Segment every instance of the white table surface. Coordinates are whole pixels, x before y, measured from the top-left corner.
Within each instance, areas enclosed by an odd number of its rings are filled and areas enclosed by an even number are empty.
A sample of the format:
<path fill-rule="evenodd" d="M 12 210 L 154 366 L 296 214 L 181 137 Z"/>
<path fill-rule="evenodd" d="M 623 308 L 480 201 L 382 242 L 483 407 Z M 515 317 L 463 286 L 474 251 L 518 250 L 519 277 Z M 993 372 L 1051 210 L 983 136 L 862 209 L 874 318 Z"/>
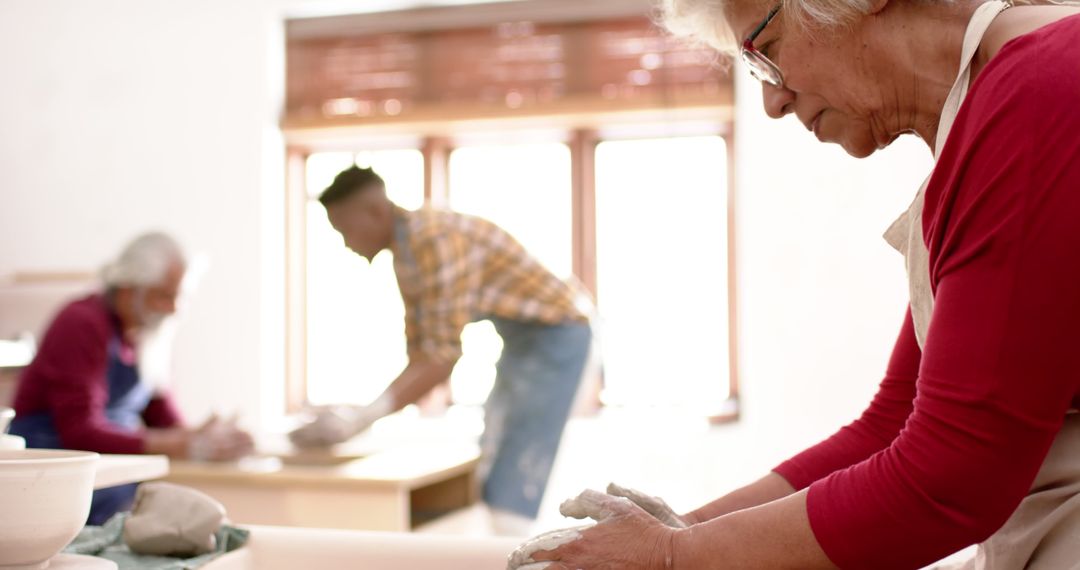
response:
<path fill-rule="evenodd" d="M 163 455 L 120 455 L 102 454 L 98 466 L 94 485 L 95 489 L 162 478 L 169 473 L 169 459 Z"/>

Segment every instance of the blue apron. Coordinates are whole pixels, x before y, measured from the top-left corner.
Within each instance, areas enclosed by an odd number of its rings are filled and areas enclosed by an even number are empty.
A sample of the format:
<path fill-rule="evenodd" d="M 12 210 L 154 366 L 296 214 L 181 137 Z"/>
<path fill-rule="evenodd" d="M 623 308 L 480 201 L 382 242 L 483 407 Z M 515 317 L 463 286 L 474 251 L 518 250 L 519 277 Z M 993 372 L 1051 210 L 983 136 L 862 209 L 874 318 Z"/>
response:
<path fill-rule="evenodd" d="M 136 365 L 126 363 L 121 356 L 122 345 L 119 336 L 110 341 L 108 348 L 108 363 L 106 375 L 109 396 L 105 412 L 108 421 L 115 426 L 128 431 L 137 431 L 143 427 L 142 414 L 154 394 L 149 387 L 142 383 Z M 17 416 L 10 425 L 10 432 L 26 439 L 27 448 L 64 449 L 50 412 L 42 412 L 36 414 Z M 101 525 L 115 513 L 129 509 L 133 501 L 136 485 L 128 484 L 94 491 L 88 524 Z"/>

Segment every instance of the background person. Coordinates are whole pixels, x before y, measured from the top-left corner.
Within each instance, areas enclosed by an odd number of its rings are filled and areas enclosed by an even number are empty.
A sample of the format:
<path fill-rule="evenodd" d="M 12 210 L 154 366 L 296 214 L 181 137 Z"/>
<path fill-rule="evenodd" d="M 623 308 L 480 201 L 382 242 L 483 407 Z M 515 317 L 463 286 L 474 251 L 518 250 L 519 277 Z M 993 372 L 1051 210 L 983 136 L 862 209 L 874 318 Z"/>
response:
<path fill-rule="evenodd" d="M 373 404 L 363 407 L 338 407 L 325 410 L 290 435 L 297 446 L 322 446 L 340 442 L 364 430 L 377 419 L 416 401 L 448 378 L 461 353 L 461 332 L 468 322 L 490 319 L 504 343 L 492 391 L 485 405 L 485 427 L 481 441 L 482 459 L 479 471 L 485 501 L 492 509 L 498 531 L 522 533 L 536 516 L 566 422 L 580 382 L 590 346 L 591 330 L 586 314 L 577 306 L 574 290 L 542 266 L 512 236 L 488 220 L 451 211 L 428 208 L 408 212 L 389 201 L 383 181 L 374 171 L 353 166 L 340 173 L 320 197 L 333 227 L 342 234 L 346 246 L 369 261 L 383 249 L 394 254 L 394 269 L 405 307 L 408 365 Z"/>
<path fill-rule="evenodd" d="M 26 439 L 27 447 L 73 449 L 116 454 L 165 454 L 172 458 L 220 460 L 235 459 L 252 451 L 252 438 L 230 422 L 212 418 L 198 429 L 187 429 L 169 392 L 153 387 L 140 373 L 139 356 L 145 342 L 175 310 L 187 264 L 180 246 L 164 233 L 148 233 L 135 238 L 102 273 L 104 290 L 71 302 L 62 308 L 47 328 L 34 359 L 20 376 L 14 398 L 15 418 L 9 431 Z M 101 524 L 116 512 L 129 508 L 137 485 L 126 485 L 95 491 L 88 523 Z"/>

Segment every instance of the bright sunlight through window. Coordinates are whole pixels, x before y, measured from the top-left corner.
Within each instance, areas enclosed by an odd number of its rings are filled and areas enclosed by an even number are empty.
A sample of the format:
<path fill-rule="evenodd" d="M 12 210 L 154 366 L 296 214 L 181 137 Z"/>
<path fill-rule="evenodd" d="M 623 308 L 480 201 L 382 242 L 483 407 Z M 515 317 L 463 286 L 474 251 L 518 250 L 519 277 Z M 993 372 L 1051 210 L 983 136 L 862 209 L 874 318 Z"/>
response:
<path fill-rule="evenodd" d="M 696 404 L 702 413 L 714 413 L 728 396 L 727 183 L 725 142 L 720 136 L 602 142 L 596 149 L 597 293 L 602 326 L 598 332 L 603 351 L 604 389 L 601 398 L 606 405 L 647 406 Z"/>
<path fill-rule="evenodd" d="M 309 401 L 314 404 L 337 402 L 367 403 L 374 399 L 407 364 L 404 336 L 404 309 L 393 271 L 391 254 L 383 251 L 371 264 L 345 247 L 341 237 L 328 223 L 324 207 L 317 200 L 319 194 L 330 184 L 337 173 L 355 163 L 363 167 L 371 166 L 384 179 L 390 199 L 406 209 L 419 208 L 423 202 L 423 156 L 419 151 L 410 149 L 359 153 L 315 153 L 308 158 L 306 186 L 308 190 L 307 223 L 307 387 Z"/>
<path fill-rule="evenodd" d="M 633 407 L 670 406 L 710 415 L 721 409 L 728 395 L 727 149 L 721 136 L 604 141 L 595 150 L 597 334 L 600 343 L 604 383 L 601 399 L 605 405 Z M 330 227 L 317 197 L 339 171 L 354 163 L 373 167 L 385 179 L 391 200 L 410 210 L 423 205 L 423 153 L 411 149 L 359 153 L 324 152 L 311 155 L 307 162 L 307 365 L 309 402 L 370 402 L 405 367 L 404 312 L 389 253 L 381 253 L 371 265 L 344 247 L 341 236 Z M 508 231 L 555 274 L 568 279 L 572 273 L 573 223 L 570 150 L 560 142 L 461 146 L 449 155 L 448 199 L 451 209 L 487 218 Z M 502 343 L 488 321 L 467 325 L 462 337 L 464 353 L 452 373 L 451 386 L 455 403 L 482 404 L 491 388 Z"/>

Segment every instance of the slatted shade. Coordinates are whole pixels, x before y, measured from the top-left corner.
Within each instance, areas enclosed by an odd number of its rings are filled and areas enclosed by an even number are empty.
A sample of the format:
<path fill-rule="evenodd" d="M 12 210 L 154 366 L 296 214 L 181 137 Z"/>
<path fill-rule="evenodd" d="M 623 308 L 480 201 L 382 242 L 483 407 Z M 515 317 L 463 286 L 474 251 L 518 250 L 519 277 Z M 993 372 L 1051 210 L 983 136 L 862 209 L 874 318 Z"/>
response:
<path fill-rule="evenodd" d="M 687 44 L 668 36 L 646 17 L 622 17 L 592 21 L 566 22 L 515 21 L 475 27 L 346 35 L 289 37 L 287 44 L 287 85 L 286 122 L 313 123 L 328 121 L 403 118 L 447 108 L 474 110 L 478 114 L 539 114 L 569 107 L 657 108 L 689 104 L 730 105 L 733 87 L 724 61 L 711 50 Z"/>

